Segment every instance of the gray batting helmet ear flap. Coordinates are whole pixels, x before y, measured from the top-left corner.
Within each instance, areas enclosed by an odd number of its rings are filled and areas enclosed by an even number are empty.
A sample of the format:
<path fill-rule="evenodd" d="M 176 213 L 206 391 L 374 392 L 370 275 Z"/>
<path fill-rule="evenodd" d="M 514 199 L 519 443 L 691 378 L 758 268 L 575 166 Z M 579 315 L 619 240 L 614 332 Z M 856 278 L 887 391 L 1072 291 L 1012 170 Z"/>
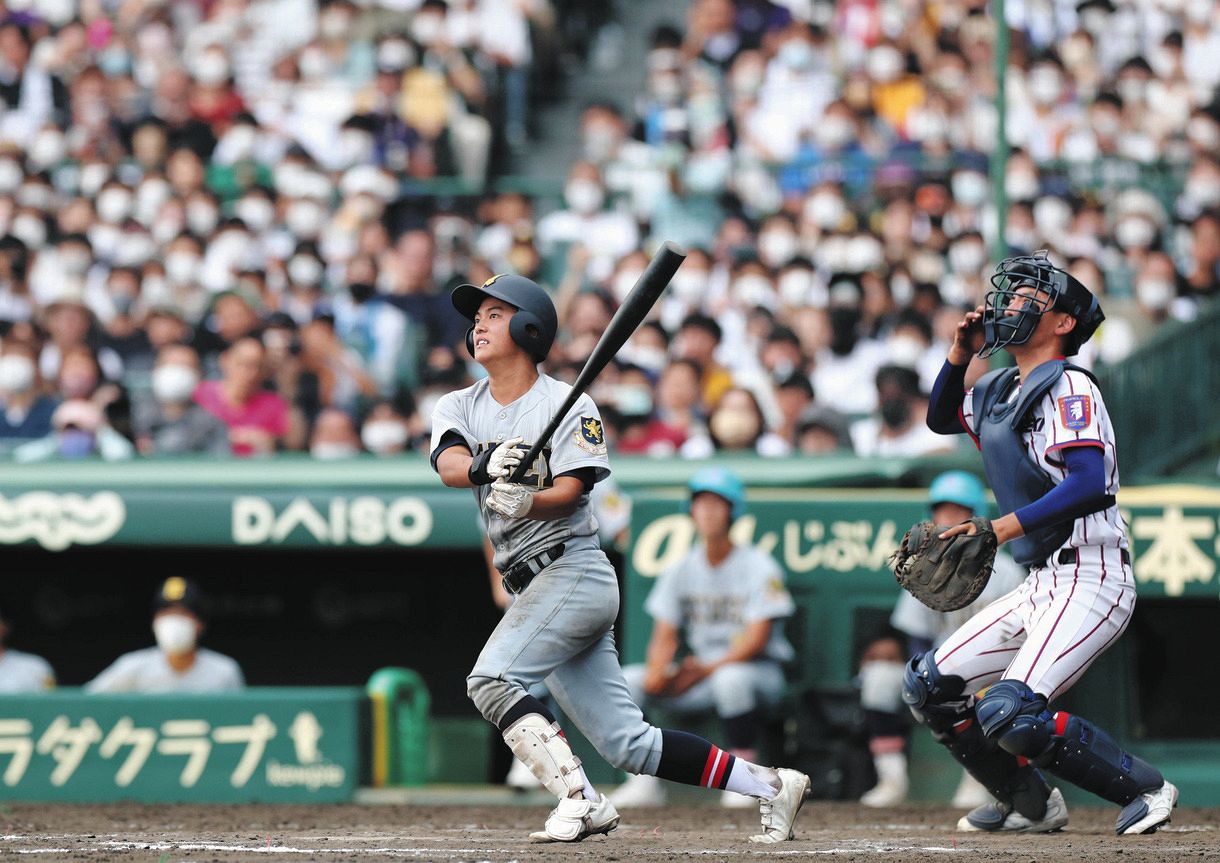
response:
<path fill-rule="evenodd" d="M 524 277 L 510 274 L 494 276 L 479 287 L 468 284 L 456 286 L 451 295 L 452 304 L 463 316 L 473 321 L 480 305 L 490 296 L 504 301 L 518 310 L 509 321 L 509 332 L 513 342 L 528 352 L 535 363 L 546 359 L 556 334 L 558 323 L 554 305 L 546 291 L 534 282 Z M 470 355 L 474 355 L 473 326 L 466 333 L 466 345 Z"/>

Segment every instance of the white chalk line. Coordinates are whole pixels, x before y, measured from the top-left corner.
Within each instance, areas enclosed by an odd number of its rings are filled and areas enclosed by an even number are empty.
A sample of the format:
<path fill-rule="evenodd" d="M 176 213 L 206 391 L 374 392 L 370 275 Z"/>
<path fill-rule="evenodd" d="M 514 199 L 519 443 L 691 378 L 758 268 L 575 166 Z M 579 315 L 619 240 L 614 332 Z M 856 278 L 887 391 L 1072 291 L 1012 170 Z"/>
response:
<path fill-rule="evenodd" d="M 523 851 L 520 847 L 496 848 L 428 847 L 424 846 L 408 847 L 304 847 L 285 845 L 253 845 L 229 843 L 189 842 L 150 842 L 106 840 L 92 843 L 93 849 L 99 851 L 205 851 L 250 854 L 317 855 L 336 854 L 414 857 L 425 855 L 517 855 Z M 861 842 L 851 847 L 837 847 L 818 849 L 771 849 L 754 846 L 749 848 L 660 848 L 654 849 L 634 847 L 623 851 L 632 855 L 653 856 L 692 855 L 696 856 L 737 857 L 762 855 L 790 857 L 862 853 L 893 854 L 916 851 L 939 853 L 968 853 L 974 850 L 939 846 L 901 845 Z M 45 848 L 11 849 L 21 854 L 81 853 L 89 848 L 88 842 L 72 848 Z M 3 840 L 27 839 L 31 837 L 1 836 Z"/>

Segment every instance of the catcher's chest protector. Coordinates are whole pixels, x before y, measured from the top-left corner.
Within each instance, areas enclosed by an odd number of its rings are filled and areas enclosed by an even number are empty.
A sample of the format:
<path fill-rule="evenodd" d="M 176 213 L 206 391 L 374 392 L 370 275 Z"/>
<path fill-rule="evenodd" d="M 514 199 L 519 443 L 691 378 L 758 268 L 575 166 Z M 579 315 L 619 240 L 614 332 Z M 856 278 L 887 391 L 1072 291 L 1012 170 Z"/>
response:
<path fill-rule="evenodd" d="M 1023 430 L 1038 417 L 1032 416 L 1034 410 L 1066 369 L 1082 372 L 1092 378 L 1088 371 L 1062 360 L 1055 360 L 1040 364 L 1022 384 L 1018 398 L 1009 400 L 1018 375 L 1018 368 L 1012 367 L 992 371 L 980 378 L 973 388 L 974 430 L 979 439 L 985 473 L 996 498 L 1001 514 L 1008 514 L 1038 499 L 1054 488 L 1054 480 L 1029 456 Z M 1072 535 L 1072 521 L 1067 521 L 1037 530 L 1009 542 L 1008 547 L 1014 559 L 1024 567 L 1040 565 Z"/>

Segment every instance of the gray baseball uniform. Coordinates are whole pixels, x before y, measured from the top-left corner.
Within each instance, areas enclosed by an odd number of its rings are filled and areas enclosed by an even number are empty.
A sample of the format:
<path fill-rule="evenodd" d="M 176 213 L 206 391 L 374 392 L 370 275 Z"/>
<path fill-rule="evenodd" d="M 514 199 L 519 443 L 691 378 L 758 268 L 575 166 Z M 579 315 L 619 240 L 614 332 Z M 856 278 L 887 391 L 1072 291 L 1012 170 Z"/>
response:
<path fill-rule="evenodd" d="M 719 666 L 712 674 L 680 695 L 647 697 L 643 687 L 646 665 L 629 665 L 622 670 L 635 700 L 646 706 L 654 704 L 682 712 L 701 712 L 713 708 L 721 718 L 738 717 L 764 704 L 776 704 L 787 686 L 781 663 L 794 659 L 794 652 L 783 631 L 783 621 L 795 612 L 794 602 L 783 581 L 783 572 L 773 557 L 752 546 L 737 545 L 717 567 L 710 564 L 704 543 L 698 542 L 680 562 L 661 573 L 646 602 L 645 609 L 654 619 L 679 627 L 694 656 L 704 663 L 716 662 L 728 653 L 750 624 L 764 620 L 772 621 L 771 635 L 762 653 L 752 660 Z"/>
<path fill-rule="evenodd" d="M 198 649 L 194 665 L 184 672 L 177 672 L 169 664 L 163 652 L 154 646 L 122 655 L 85 686 L 87 692 L 214 692 L 238 690 L 244 686 L 244 678 L 236 661 L 224 655 L 202 648 Z"/>
<path fill-rule="evenodd" d="M 485 645 L 467 679 L 469 695 L 484 717 L 496 726 L 532 685 L 544 680 L 560 706 L 610 764 L 633 773 L 655 773 L 661 757 L 661 730 L 646 723 L 623 678 L 611 631 L 620 605 L 616 572 L 598 545 L 596 520 L 590 510 L 588 493 L 582 495 L 572 516 L 559 520 L 505 519 L 482 508 L 491 486 L 474 487 L 483 523 L 495 550 L 494 563 L 500 571 L 563 542 L 563 556 L 541 571 L 510 606 Z M 527 393 L 507 406 L 493 400 L 487 380 L 441 398 L 433 412 L 432 463 L 455 433 L 472 453 L 497 441 L 523 436 L 527 448 L 542 432 L 571 389 L 565 384 L 542 374 Z M 606 446 L 597 409 L 590 396 L 582 395 L 526 478 L 540 489 L 552 485 L 554 476 L 590 468 L 595 482 L 609 476 Z"/>
<path fill-rule="evenodd" d="M 6 648 L 0 655 L 0 693 L 6 694 L 40 692 L 54 687 L 56 681 L 54 673 L 48 662 L 39 656 Z"/>
<path fill-rule="evenodd" d="M 509 438 L 524 437 L 523 449 L 528 449 L 542 432 L 571 389 L 568 385 L 542 374 L 528 392 L 509 405 L 500 405 L 492 396 L 487 378 L 469 387 L 443 396 L 433 410 L 431 447 L 434 457 L 443 438 L 451 431 L 461 436 L 472 455 Z M 494 549 L 494 564 L 499 571 L 574 537 L 596 537 L 598 525 L 589 506 L 589 494 L 583 494 L 575 512 L 566 519 L 547 521 L 503 518 L 483 508 L 491 487 L 485 485 L 474 488 L 483 524 Z M 555 476 L 584 468 L 594 469 L 596 482 L 608 477 L 610 472 L 600 417 L 591 397 L 583 394 L 525 477 L 526 482 L 540 489 L 552 486 Z"/>

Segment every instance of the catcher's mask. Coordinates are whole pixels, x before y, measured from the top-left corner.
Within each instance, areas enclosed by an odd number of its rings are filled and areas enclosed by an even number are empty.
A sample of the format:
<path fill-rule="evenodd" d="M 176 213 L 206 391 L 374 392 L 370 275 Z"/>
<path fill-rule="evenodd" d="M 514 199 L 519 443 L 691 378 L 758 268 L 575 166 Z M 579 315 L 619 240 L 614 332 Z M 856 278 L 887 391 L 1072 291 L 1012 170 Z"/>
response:
<path fill-rule="evenodd" d="M 1076 320 L 1076 326 L 1064 340 L 1065 356 L 1075 355 L 1105 318 L 1096 297 L 1076 279 L 1050 262 L 1047 251 L 1041 250 L 1033 254 L 1010 257 L 1000 263 L 991 278 L 993 289 L 986 294 L 983 316 L 984 344 L 978 355 L 985 358 L 1008 346 L 1024 344 L 1030 339 L 1043 313 L 1053 309 L 1067 313 Z M 1017 294 L 1021 287 L 1037 288 L 1037 294 Z M 1014 303 L 1014 297 L 1020 297 L 1020 303 Z"/>

